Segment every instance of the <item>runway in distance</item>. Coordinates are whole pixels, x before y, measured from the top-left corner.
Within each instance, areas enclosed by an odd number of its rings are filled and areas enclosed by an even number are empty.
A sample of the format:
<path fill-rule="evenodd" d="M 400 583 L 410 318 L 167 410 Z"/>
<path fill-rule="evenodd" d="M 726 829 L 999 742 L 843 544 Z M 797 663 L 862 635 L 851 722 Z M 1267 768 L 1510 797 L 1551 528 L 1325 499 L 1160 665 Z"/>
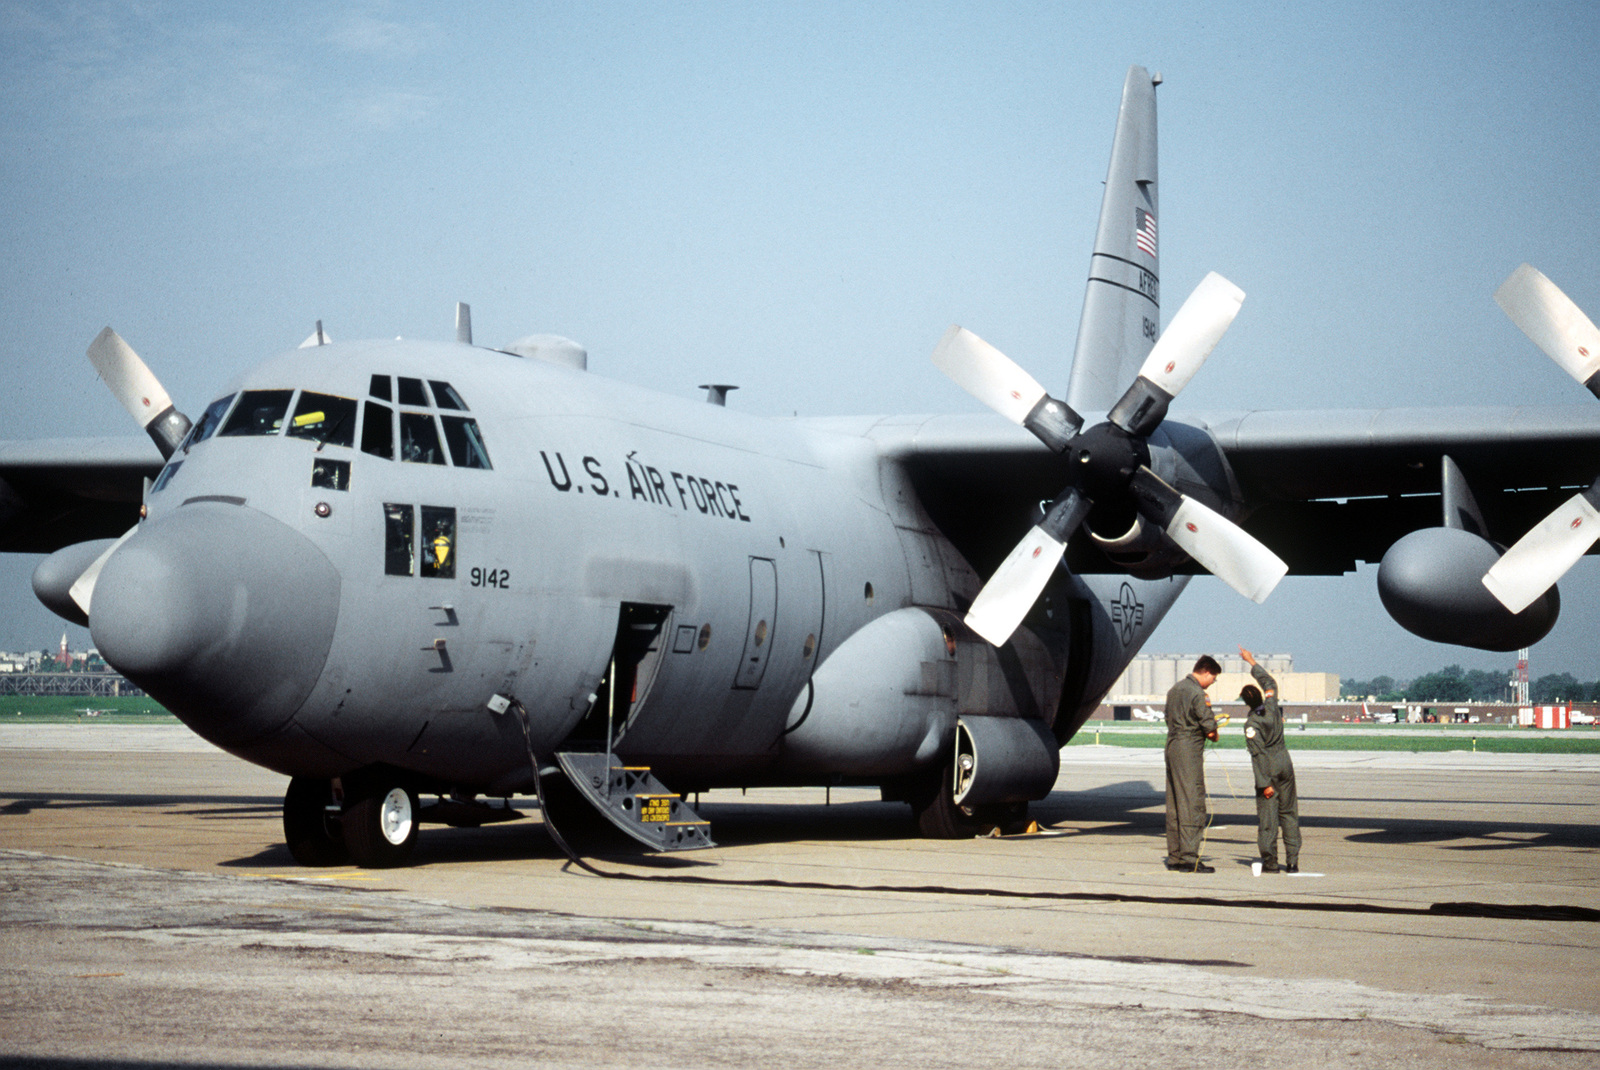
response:
<path fill-rule="evenodd" d="M 595 376 L 579 344 L 542 334 L 496 349 L 473 344 L 469 309 L 459 306 L 455 341 L 331 341 L 320 325 L 303 346 L 242 372 L 189 420 L 127 344 L 107 327 L 89 356 L 150 439 L 0 442 L 0 550 L 49 554 L 33 575 L 36 595 L 64 618 L 87 624 L 104 659 L 218 747 L 292 777 L 283 808 L 286 843 L 303 864 L 400 865 L 425 822 L 470 826 L 517 816 L 511 796 L 537 794 L 557 828 L 598 813 L 654 849 L 695 848 L 712 839 L 683 796 L 717 786 L 869 784 L 910 805 L 925 835 L 956 838 L 1018 821 L 1056 782 L 1059 747 L 1077 732 L 1199 569 L 1259 601 L 1287 574 L 1339 574 L 1380 558 L 1379 589 L 1393 618 L 1422 637 L 1499 651 L 1528 645 L 1549 631 L 1560 609 L 1554 582 L 1600 528 L 1600 407 L 1393 409 L 1169 415 L 1168 408 L 1241 312 L 1244 292 L 1213 273 L 1161 328 L 1155 88 L 1161 78 L 1133 66 L 1125 82 L 1074 358 L 1062 399 L 972 333 L 953 326 L 933 349 L 936 366 L 1000 414 L 769 419 L 740 414 L 714 385 L 702 404 Z M 1524 271 L 1501 294 L 1514 320 L 1594 391 L 1582 314 Z"/>

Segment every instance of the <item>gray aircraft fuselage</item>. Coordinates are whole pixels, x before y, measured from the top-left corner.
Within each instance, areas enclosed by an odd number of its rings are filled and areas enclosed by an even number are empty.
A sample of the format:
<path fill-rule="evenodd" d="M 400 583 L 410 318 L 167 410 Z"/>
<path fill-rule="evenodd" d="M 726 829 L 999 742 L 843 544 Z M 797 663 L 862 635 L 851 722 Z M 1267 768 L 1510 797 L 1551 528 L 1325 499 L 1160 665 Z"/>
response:
<path fill-rule="evenodd" d="M 590 709 L 612 658 L 624 604 L 668 614 L 629 695 L 618 696 L 617 753 L 692 786 L 894 778 L 942 758 L 960 712 L 1054 717 L 1068 655 L 1024 629 L 999 655 L 958 627 L 978 577 L 920 515 L 914 497 L 871 438 L 664 396 L 554 363 L 464 345 L 399 341 L 349 343 L 300 349 L 251 369 L 223 397 L 293 389 L 347 399 L 361 411 L 355 426 L 294 428 L 298 400 L 283 407 L 273 434 L 214 433 L 172 456 L 137 535 L 109 560 L 93 593 L 92 632 L 104 655 L 208 739 L 245 758 L 294 776 L 331 777 L 376 764 L 405 770 L 452 789 L 503 795 L 530 789 L 528 750 L 553 753 Z M 474 419 L 492 468 L 452 465 L 444 442 L 429 460 L 367 453 L 368 422 L 441 419 Z M 925 606 L 841 663 L 849 678 L 818 688 L 817 669 L 879 617 Z M 399 403 L 400 379 L 449 384 L 466 409 Z M 525 705 L 532 737 L 485 704 L 499 693 Z M 1152 585 L 1147 635 L 1182 581 Z M 1100 672 L 1114 676 L 1139 645 L 1126 641 Z M 1004 677 L 1004 661 L 1022 666 L 1026 687 Z M 390 399 L 369 396 L 375 375 L 389 384 Z"/>

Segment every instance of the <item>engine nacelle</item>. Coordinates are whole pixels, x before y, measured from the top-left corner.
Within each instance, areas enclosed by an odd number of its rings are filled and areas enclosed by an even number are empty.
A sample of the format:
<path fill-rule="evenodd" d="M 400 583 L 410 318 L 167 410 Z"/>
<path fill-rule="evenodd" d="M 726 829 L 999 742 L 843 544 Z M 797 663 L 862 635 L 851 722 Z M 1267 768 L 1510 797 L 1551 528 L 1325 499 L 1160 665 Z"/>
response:
<path fill-rule="evenodd" d="M 1059 773 L 1059 745 L 1047 725 L 1036 719 L 1017 717 L 962 716 L 957 727 L 954 802 L 969 807 L 995 803 L 1021 802 L 1041 799 L 1050 793 Z"/>
<path fill-rule="evenodd" d="M 88 617 L 71 596 L 70 591 L 75 582 L 115 540 L 104 539 L 74 544 L 58 550 L 40 562 L 33 573 L 32 584 L 36 597 L 50 610 L 70 622 L 84 626 L 88 626 Z"/>
<path fill-rule="evenodd" d="M 1429 528 L 1412 532 L 1393 544 L 1381 562 L 1378 577 L 1379 596 L 1393 620 L 1414 634 L 1429 640 L 1503 652 L 1530 646 L 1549 633 L 1559 616 L 1560 597 L 1554 586 L 1520 613 L 1513 615 L 1483 586 L 1482 577 L 1497 561 L 1501 553 L 1490 543 L 1469 531 L 1453 528 Z"/>

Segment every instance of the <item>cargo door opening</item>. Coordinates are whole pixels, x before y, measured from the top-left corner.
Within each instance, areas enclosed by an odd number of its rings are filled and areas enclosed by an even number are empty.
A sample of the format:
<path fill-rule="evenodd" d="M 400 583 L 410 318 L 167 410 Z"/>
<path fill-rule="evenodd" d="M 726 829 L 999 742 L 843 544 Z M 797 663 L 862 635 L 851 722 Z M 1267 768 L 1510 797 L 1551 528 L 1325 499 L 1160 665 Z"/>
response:
<path fill-rule="evenodd" d="M 618 623 L 611 656 L 588 711 L 562 745 L 563 750 L 607 750 L 608 741 L 613 750 L 624 737 L 628 726 L 643 710 L 661 663 L 673 606 L 626 602 L 620 604 Z"/>

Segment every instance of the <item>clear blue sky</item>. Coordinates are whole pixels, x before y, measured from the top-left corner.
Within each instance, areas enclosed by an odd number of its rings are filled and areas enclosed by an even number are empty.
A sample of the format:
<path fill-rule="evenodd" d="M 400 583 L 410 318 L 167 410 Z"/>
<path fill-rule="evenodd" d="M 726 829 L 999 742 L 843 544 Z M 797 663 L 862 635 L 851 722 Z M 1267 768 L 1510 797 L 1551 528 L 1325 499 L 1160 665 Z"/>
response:
<path fill-rule="evenodd" d="M 1518 262 L 1533 261 L 1594 314 L 1600 314 L 1600 144 L 1593 48 L 1600 26 L 1596 4 L 1302 5 L 1018 4 L 294 4 L 252 8 L 205 4 L 0 2 L 0 356 L 7 370 L 0 438 L 126 433 L 129 425 L 82 355 L 99 328 L 111 323 L 152 363 L 183 409 L 198 410 L 236 371 L 302 340 L 320 318 L 334 337 L 452 337 L 453 302 L 470 301 L 480 343 L 548 330 L 583 342 L 596 372 L 687 395 L 709 379 L 741 384 L 733 403 L 754 413 L 937 412 L 974 407 L 927 359 L 947 323 L 970 326 L 1059 388 L 1065 384 L 1121 82 L 1130 62 L 1160 71 L 1163 278 L 1167 295 L 1181 295 L 1215 268 L 1249 293 L 1235 327 L 1182 400 L 1191 409 L 1582 403 L 1588 397 L 1506 322 L 1489 295 Z M 1422 642 L 1381 612 L 1371 569 L 1339 580 L 1290 578 L 1262 609 L 1198 579 L 1147 650 L 1285 650 L 1306 670 L 1405 676 L 1456 660 L 1470 667 L 1508 668 L 1512 658 Z M 1563 585 L 1565 616 L 1534 654 L 1534 669 L 1600 678 L 1600 562 L 1587 558 Z M 53 646 L 63 627 L 27 591 L 33 559 L 0 560 L 0 648 Z"/>

